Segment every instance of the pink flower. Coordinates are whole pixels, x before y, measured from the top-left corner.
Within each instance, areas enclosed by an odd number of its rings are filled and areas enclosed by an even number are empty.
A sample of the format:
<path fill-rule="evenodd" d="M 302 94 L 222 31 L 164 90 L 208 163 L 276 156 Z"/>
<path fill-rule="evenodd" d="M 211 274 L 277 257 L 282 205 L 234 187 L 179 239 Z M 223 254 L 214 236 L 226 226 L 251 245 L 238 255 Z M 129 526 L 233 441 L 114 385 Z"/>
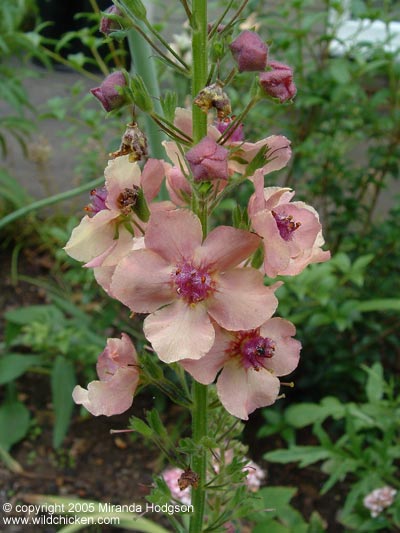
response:
<path fill-rule="evenodd" d="M 131 249 L 133 235 L 141 236 L 141 228 L 143 224 L 132 211 L 136 198 L 138 189 L 142 188 L 147 201 L 152 200 L 158 192 L 165 174 L 164 165 L 161 161 L 153 159 L 148 160 L 141 173 L 138 164 L 129 162 L 129 155 L 110 160 L 105 171 L 105 188 L 97 189 L 92 195 L 92 202 L 87 209 L 90 213 L 95 213 L 93 217 L 85 216 L 73 231 L 69 240 L 65 247 L 67 254 L 76 260 L 85 261 L 87 267 L 113 266 Z"/>
<path fill-rule="evenodd" d="M 258 170 L 254 176 L 255 192 L 249 200 L 248 210 L 253 229 L 264 239 L 264 271 L 268 276 L 273 277 L 280 275 L 298 275 L 308 264 L 328 261 L 330 257 L 330 252 L 321 250 L 324 240 L 322 234 L 322 229 L 317 212 L 310 206 L 302 202 L 291 202 L 294 192 L 287 188 L 273 187 L 263 188 L 263 175 Z"/>
<path fill-rule="evenodd" d="M 229 176 L 228 171 L 228 157 L 229 151 L 218 144 L 210 137 L 206 136 L 186 153 L 186 158 L 192 171 L 195 182 L 204 181 L 211 181 L 220 179 L 227 180 Z"/>
<path fill-rule="evenodd" d="M 257 155 L 261 148 L 266 147 L 265 162 L 258 170 L 264 175 L 268 174 L 271 172 L 279 170 L 285 167 L 290 159 L 291 155 L 290 141 L 286 137 L 279 135 L 272 135 L 255 143 L 245 142 L 233 142 L 230 146 L 232 151 L 229 163 L 230 170 L 241 174 L 245 173 L 248 165 Z M 253 179 L 250 175 L 249 179 Z"/>
<path fill-rule="evenodd" d="M 106 112 L 118 109 L 122 107 L 128 103 L 125 95 L 118 90 L 124 88 L 127 84 L 124 74 L 120 71 L 116 71 L 107 76 L 101 84 L 100 86 L 92 89 L 90 91 L 100 102 Z"/>
<path fill-rule="evenodd" d="M 300 342 L 291 338 L 295 333 L 295 327 L 289 322 L 280 318 L 272 318 L 264 322 L 261 326 L 251 330 L 234 332 L 216 328 L 215 342 L 211 350 L 200 361 L 184 360 L 179 363 L 199 382 L 205 384 L 212 383 L 220 371 L 217 381 L 217 394 L 222 404 L 228 412 L 237 417 L 246 420 L 249 414 L 258 408 L 270 405 L 277 399 L 280 387 L 280 382 L 277 376 L 282 376 L 290 373 L 297 367 L 301 346 Z"/>
<path fill-rule="evenodd" d="M 365 497 L 363 501 L 365 507 L 370 510 L 371 517 L 375 518 L 386 508 L 392 505 L 395 496 L 397 492 L 395 489 L 389 486 L 383 486 L 385 487 L 378 488 L 374 490 Z"/>
<path fill-rule="evenodd" d="M 166 165 L 166 185 L 171 201 L 177 206 L 184 206 L 188 203 L 186 199 L 190 199 L 192 192 L 191 186 L 189 182 L 185 176 L 179 168 L 175 166 Z"/>
<path fill-rule="evenodd" d="M 235 172 L 241 174 L 245 173 L 249 163 L 251 163 L 262 147 L 266 146 L 265 162 L 261 168 L 264 175 L 285 167 L 291 156 L 290 142 L 286 137 L 273 135 L 254 143 L 248 142 L 243 142 L 242 135 L 242 124 L 229 137 L 225 144 L 230 150 L 228 161 L 228 172 L 230 176 Z M 192 131 L 192 111 L 181 108 L 177 108 L 175 112 L 174 126 L 179 129 L 185 134 L 190 136 Z M 184 173 L 188 172 L 186 163 L 176 143 L 163 141 L 163 145 L 166 151 L 168 157 L 176 168 L 182 169 Z M 208 124 L 207 136 L 217 142 L 221 135 L 221 123 L 218 125 Z M 226 181 L 220 181 L 220 187 L 222 188 L 226 185 Z M 239 138 L 235 138 L 237 131 Z"/>
<path fill-rule="evenodd" d="M 268 66 L 272 68 L 269 71 L 260 73 L 259 80 L 262 89 L 269 95 L 280 100 L 281 104 L 295 97 L 297 90 L 293 80 L 293 72 L 292 68 L 285 64 L 274 61 L 269 61 Z"/>
<path fill-rule="evenodd" d="M 234 142 L 238 142 L 242 143 L 244 140 L 243 125 L 242 123 L 235 127 L 229 135 L 227 140 L 230 144 Z M 230 126 L 232 122 L 234 117 L 225 117 L 224 119 L 220 119 L 214 124 L 220 133 L 224 133 Z"/>
<path fill-rule="evenodd" d="M 173 211 L 162 211 L 152 214 L 145 235 L 145 249 L 133 251 L 120 262 L 115 271 L 111 286 L 113 295 L 135 312 L 151 314 L 144 320 L 144 333 L 162 361 L 169 363 L 185 358 L 198 359 L 205 355 L 213 345 L 215 335 L 212 319 L 223 327 L 234 331 L 257 327 L 273 314 L 278 303 L 274 295 L 275 287 L 264 287 L 262 274 L 252 268 L 235 268 L 255 251 L 261 242 L 259 237 L 246 231 L 224 226 L 216 227 L 202 243 L 202 227 L 199 219 L 190 211 L 180 209 Z"/>
<path fill-rule="evenodd" d="M 243 472 L 247 472 L 246 481 L 245 479 L 246 485 L 251 492 L 257 492 L 259 489 L 266 476 L 266 472 L 255 462 L 245 457 L 244 458 L 247 462 L 243 468 Z M 231 464 L 234 457 L 234 453 L 233 449 L 218 449 L 213 451 L 213 456 L 211 459 L 213 470 L 217 475 L 220 471 L 220 466 L 221 458 L 226 465 Z"/>
<path fill-rule="evenodd" d="M 259 35 L 246 29 L 230 44 L 230 49 L 238 65 L 239 72 L 248 71 L 261 71 L 265 69 L 267 61 L 268 48 Z"/>
<path fill-rule="evenodd" d="M 75 387 L 72 394 L 75 403 L 83 405 L 91 413 L 95 416 L 103 415 L 110 416 L 125 412 L 132 405 L 134 393 L 137 387 L 139 380 L 139 374 L 137 354 L 135 348 L 127 335 L 122 332 L 121 339 L 115 338 L 108 338 L 105 350 L 100 354 L 97 364 L 97 371 L 100 381 L 93 381 L 88 384 L 87 390 L 79 386 Z"/>
<path fill-rule="evenodd" d="M 184 472 L 185 471 L 177 467 L 169 467 L 162 472 L 161 475 L 168 487 L 171 493 L 171 496 L 175 499 L 186 505 L 191 505 L 191 487 L 189 486 L 182 490 L 179 486 L 178 482 Z"/>

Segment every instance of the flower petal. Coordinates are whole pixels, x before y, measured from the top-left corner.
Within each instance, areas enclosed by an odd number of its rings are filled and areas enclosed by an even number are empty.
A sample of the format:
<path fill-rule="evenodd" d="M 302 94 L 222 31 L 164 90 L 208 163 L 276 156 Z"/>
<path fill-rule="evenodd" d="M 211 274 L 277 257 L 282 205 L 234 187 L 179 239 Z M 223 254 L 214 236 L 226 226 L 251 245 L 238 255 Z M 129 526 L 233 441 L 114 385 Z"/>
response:
<path fill-rule="evenodd" d="M 195 380 L 203 384 L 209 384 L 213 382 L 217 374 L 224 365 L 227 358 L 226 350 L 229 344 L 234 338 L 232 334 L 216 325 L 214 325 L 215 331 L 215 341 L 210 351 L 199 360 L 185 359 L 178 362 L 183 366 L 183 368 L 193 376 Z"/>
<path fill-rule="evenodd" d="M 153 250 L 170 263 L 175 264 L 185 259 L 191 259 L 195 249 L 202 243 L 202 230 L 200 220 L 190 211 L 182 209 L 177 210 L 153 212 L 150 218 L 145 237 L 146 248 Z"/>
<path fill-rule="evenodd" d="M 119 212 L 120 208 L 117 201 L 119 196 L 126 188 L 131 189 L 135 186 L 140 187 L 140 182 L 141 172 L 138 163 L 129 161 L 129 155 L 121 156 L 109 161 L 105 170 L 106 186 L 108 194 L 106 201 L 106 205 L 113 210 Z"/>
<path fill-rule="evenodd" d="M 244 420 L 248 420 L 248 415 L 258 408 L 270 405 L 275 402 L 280 390 L 280 383 L 278 378 L 274 377 L 271 373 L 264 369 L 257 371 L 252 368 L 245 370 L 236 358 L 225 365 L 217 381 L 217 393 L 222 404 L 228 412 L 237 417 Z"/>
<path fill-rule="evenodd" d="M 205 264 L 214 267 L 220 271 L 236 266 L 249 257 L 257 248 L 261 244 L 261 240 L 259 236 L 247 231 L 225 226 L 219 226 L 209 233 L 202 245 L 196 252 L 196 261 L 199 261 L 201 265 Z"/>
<path fill-rule="evenodd" d="M 217 290 L 214 294 L 208 301 L 208 312 L 217 323 L 224 328 L 233 331 L 254 329 L 271 317 L 276 309 L 278 302 L 274 294 L 274 290 L 278 287 L 275 283 L 274 287 L 265 287 L 263 281 L 263 275 L 258 271 L 252 268 L 237 268 L 220 275 L 217 279 Z"/>
<path fill-rule="evenodd" d="M 139 374 L 136 369 L 122 368 L 117 370 L 113 377 L 108 381 L 93 381 L 88 384 L 88 389 L 86 390 L 79 386 L 75 387 L 72 394 L 75 403 L 83 405 L 91 413 L 95 416 L 103 415 L 110 416 L 123 413 L 132 405 L 134 393 L 139 381 Z"/>
<path fill-rule="evenodd" d="M 64 249 L 69 256 L 77 260 L 88 262 L 100 255 L 114 244 L 115 225 L 113 222 L 119 214 L 112 211 L 106 210 L 101 210 L 94 217 L 85 216 L 80 223 L 72 232 L 71 236 Z"/>
<path fill-rule="evenodd" d="M 301 347 L 301 343 L 297 340 L 292 338 L 296 332 L 295 326 L 291 322 L 275 316 L 263 324 L 260 328 L 260 335 L 272 339 L 276 345 L 275 351 L 273 357 L 265 360 L 264 366 L 276 376 L 283 376 L 291 373 L 298 365 Z"/>
<path fill-rule="evenodd" d="M 151 343 L 159 358 L 164 362 L 169 363 L 188 358 L 191 359 L 198 359 L 203 356 L 209 351 L 213 344 L 215 336 L 215 332 L 207 313 L 204 304 L 188 305 L 183 300 L 179 300 L 148 316 L 144 322 L 144 333 L 146 337 Z"/>
<path fill-rule="evenodd" d="M 150 250 L 144 249 L 133 251 L 120 262 L 116 268 L 111 283 L 111 292 L 113 296 L 126 305 L 133 311 L 137 312 L 146 313 L 151 312 L 173 301 L 176 295 L 173 291 L 170 280 L 171 272 L 171 266 L 162 257 Z"/>
<path fill-rule="evenodd" d="M 160 189 L 163 180 L 165 176 L 166 170 L 164 161 L 159 160 L 155 159 L 149 159 L 144 166 L 142 171 L 141 178 L 141 183 L 143 190 L 144 195 L 147 201 L 149 202 L 154 199 L 157 195 Z"/>

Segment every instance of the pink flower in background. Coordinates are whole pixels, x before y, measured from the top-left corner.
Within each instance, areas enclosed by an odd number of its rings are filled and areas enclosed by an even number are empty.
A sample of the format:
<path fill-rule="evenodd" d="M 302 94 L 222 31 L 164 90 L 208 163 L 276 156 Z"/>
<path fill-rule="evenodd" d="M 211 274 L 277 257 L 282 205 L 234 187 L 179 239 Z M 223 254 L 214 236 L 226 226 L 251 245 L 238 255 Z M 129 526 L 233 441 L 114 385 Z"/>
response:
<path fill-rule="evenodd" d="M 181 209 L 173 211 L 162 211 L 152 214 L 144 237 L 145 249 L 131 252 L 118 264 L 112 279 L 111 288 L 113 295 L 133 311 L 140 313 L 151 313 L 144 321 L 145 335 L 162 361 L 169 363 L 185 358 L 198 359 L 204 356 L 213 346 L 215 335 L 212 319 L 221 326 L 234 331 L 258 327 L 273 314 L 278 303 L 274 293 L 275 287 L 264 287 L 262 274 L 253 268 L 236 268 L 255 251 L 261 242 L 258 236 L 246 231 L 224 226 L 217 227 L 203 240 L 200 220 L 190 211 Z"/>
<path fill-rule="evenodd" d="M 93 381 L 88 384 L 87 390 L 79 386 L 75 387 L 72 395 L 75 403 L 83 405 L 87 410 L 95 416 L 102 415 L 111 416 L 125 412 L 132 405 L 133 397 L 139 381 L 139 371 L 137 355 L 135 348 L 128 336 L 122 332 L 121 339 L 115 338 L 108 338 L 105 350 L 100 354 L 97 364 L 97 371 L 100 381 Z"/>
<path fill-rule="evenodd" d="M 229 176 L 228 171 L 228 157 L 229 151 L 225 148 L 218 144 L 211 137 L 205 136 L 199 143 L 194 146 L 186 153 L 186 157 L 196 182 L 203 181 L 211 181 L 220 179 L 227 180 Z"/>
<path fill-rule="evenodd" d="M 125 75 L 120 71 L 116 71 L 107 76 L 101 84 L 100 86 L 92 89 L 90 91 L 100 102 L 106 112 L 121 108 L 128 103 L 126 96 L 118 90 L 127 86 Z"/>
<path fill-rule="evenodd" d="M 324 243 L 321 226 L 317 212 L 310 206 L 302 202 L 291 202 L 294 192 L 287 188 L 273 187 L 263 188 L 264 182 L 262 172 L 257 171 L 254 177 L 255 191 L 249 201 L 248 210 L 253 229 L 264 239 L 264 271 L 268 276 L 273 277 L 280 275 L 297 275 L 309 264 L 327 261 L 330 257 L 330 252 L 321 249 Z"/>
<path fill-rule="evenodd" d="M 272 68 L 271 70 L 260 73 L 259 80 L 261 87 L 268 95 L 279 99 L 281 103 L 287 102 L 295 97 L 297 90 L 293 80 L 293 71 L 291 67 L 282 63 L 275 61 L 270 61 L 267 66 Z"/>
<path fill-rule="evenodd" d="M 266 476 L 266 472 L 256 463 L 244 456 L 244 460 L 248 463 L 243 467 L 243 471 L 248 473 L 245 481 L 248 488 L 251 492 L 257 492 L 261 486 Z M 213 451 L 213 455 L 211 460 L 213 469 L 217 475 L 220 471 L 220 464 L 222 460 L 227 465 L 231 464 L 234 457 L 234 453 L 233 449 L 218 449 Z"/>
<path fill-rule="evenodd" d="M 230 49 L 234 58 L 238 65 L 239 72 L 248 71 L 261 71 L 265 69 L 267 62 L 268 47 L 260 37 L 259 35 L 246 29 L 230 44 Z"/>
<path fill-rule="evenodd" d="M 378 488 L 374 490 L 365 497 L 363 501 L 365 507 L 370 510 L 371 517 L 375 518 L 386 508 L 392 505 L 395 496 L 397 492 L 393 487 L 387 486 L 383 486 L 385 487 Z"/>
<path fill-rule="evenodd" d="M 199 383 L 208 384 L 213 382 L 220 371 L 217 381 L 217 394 L 222 404 L 229 413 L 244 420 L 248 420 L 248 415 L 258 408 L 270 405 L 277 399 L 280 388 L 280 382 L 278 377 L 291 373 L 298 365 L 301 343 L 292 337 L 295 333 L 295 327 L 289 322 L 283 319 L 275 317 L 268 320 L 259 327 L 251 330 L 231 332 L 216 327 L 216 335 L 214 344 L 210 351 L 200 361 L 185 360 L 179 362 Z"/>
<path fill-rule="evenodd" d="M 241 144 L 244 140 L 244 133 L 243 131 L 244 127 L 243 123 L 238 125 L 233 129 L 232 127 L 232 133 L 229 133 L 227 141 L 228 145 L 235 142 L 240 142 Z M 219 119 L 215 124 L 216 127 L 221 134 L 225 132 L 230 126 L 233 121 L 234 117 L 226 117 L 223 119 Z"/>
<path fill-rule="evenodd" d="M 189 486 L 182 490 L 179 486 L 178 482 L 184 472 L 185 471 L 177 467 L 169 467 L 162 472 L 161 475 L 168 487 L 171 493 L 171 496 L 175 499 L 186 505 L 191 505 L 191 487 Z"/>

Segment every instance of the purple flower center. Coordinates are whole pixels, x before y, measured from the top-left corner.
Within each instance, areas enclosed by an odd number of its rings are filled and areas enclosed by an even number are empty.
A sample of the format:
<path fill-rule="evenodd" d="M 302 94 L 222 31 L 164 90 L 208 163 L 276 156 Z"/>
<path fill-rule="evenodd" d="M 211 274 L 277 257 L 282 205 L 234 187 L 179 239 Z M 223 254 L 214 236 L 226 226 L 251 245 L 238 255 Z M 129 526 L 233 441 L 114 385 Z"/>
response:
<path fill-rule="evenodd" d="M 200 268 L 195 266 L 189 262 L 183 262 L 185 263 L 178 264 L 172 274 L 172 278 L 177 294 L 189 303 L 197 303 L 206 299 L 215 289 L 214 282 L 210 274 L 206 268 Z"/>
<path fill-rule="evenodd" d="M 286 241 L 291 240 L 292 236 L 292 233 L 296 230 L 301 226 L 301 222 L 295 222 L 292 215 L 284 216 L 280 215 L 274 211 L 271 212 L 275 220 L 281 237 Z"/>
<path fill-rule="evenodd" d="M 240 331 L 235 334 L 235 340 L 230 343 L 227 351 L 231 357 L 240 357 L 243 365 L 244 369 L 252 368 L 257 371 L 264 366 L 265 359 L 273 357 L 276 347 L 276 343 L 270 338 L 260 336 L 258 328 L 254 330 L 246 331 Z"/>
<path fill-rule="evenodd" d="M 108 209 L 105 203 L 107 196 L 107 191 L 106 187 L 100 187 L 102 188 L 97 188 L 90 191 L 90 198 L 91 202 L 85 208 L 86 211 L 95 214 L 105 209 Z"/>

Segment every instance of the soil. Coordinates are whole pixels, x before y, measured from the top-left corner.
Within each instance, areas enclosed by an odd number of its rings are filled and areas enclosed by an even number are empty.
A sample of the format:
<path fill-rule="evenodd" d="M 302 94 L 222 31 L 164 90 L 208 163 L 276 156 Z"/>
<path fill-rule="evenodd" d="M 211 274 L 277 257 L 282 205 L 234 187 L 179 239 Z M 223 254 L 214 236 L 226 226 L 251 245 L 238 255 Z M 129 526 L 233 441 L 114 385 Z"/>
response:
<path fill-rule="evenodd" d="M 23 469 L 22 473 L 11 472 L 0 462 L 0 507 L 4 502 L 25 503 L 30 500 L 30 495 L 39 494 L 57 495 L 73 498 L 80 498 L 117 504 L 145 504 L 152 482 L 152 472 L 160 472 L 159 454 L 147 443 L 127 433 L 110 434 L 110 429 L 123 429 L 127 427 L 130 415 L 142 416 L 144 410 L 152 406 L 152 398 L 142 395 L 137 398 L 131 411 L 120 416 L 79 418 L 76 414 L 62 448 L 56 451 L 52 448 L 52 412 L 50 400 L 50 387 L 47 378 L 39 375 L 25 374 L 17 383 L 19 395 L 33 415 L 34 423 L 28 437 L 12 448 L 12 456 Z M 334 519 L 343 499 L 343 487 L 337 487 L 322 498 L 318 492 L 326 477 L 316 467 L 299 470 L 295 465 L 265 464 L 261 457 L 266 451 L 286 446 L 278 436 L 256 441 L 255 436 L 262 419 L 258 414 L 250 419 L 245 432 L 245 439 L 250 451 L 249 455 L 267 470 L 267 484 L 298 487 L 298 491 L 292 503 L 307 518 L 316 510 L 325 520 L 328 533 L 340 533 L 344 530 Z M 3 310 L 45 302 L 45 292 L 25 282 L 12 285 L 10 277 L 10 255 L 4 252 L 0 257 L 0 280 L 3 285 L 0 289 L 0 303 Z M 28 251 L 21 255 L 20 271 L 31 276 L 40 276 L 48 273 L 49 263 L 46 258 Z M 53 533 L 60 528 L 50 526 L 14 526 L 7 526 L 5 533 Z M 304 444 L 312 444 L 312 436 L 304 432 L 302 440 Z M 176 414 L 168 411 L 165 416 L 173 423 Z M 101 532 L 124 531 L 102 526 Z M 160 515 L 145 515 L 160 522 Z M 165 522 L 166 529 L 172 530 Z"/>

